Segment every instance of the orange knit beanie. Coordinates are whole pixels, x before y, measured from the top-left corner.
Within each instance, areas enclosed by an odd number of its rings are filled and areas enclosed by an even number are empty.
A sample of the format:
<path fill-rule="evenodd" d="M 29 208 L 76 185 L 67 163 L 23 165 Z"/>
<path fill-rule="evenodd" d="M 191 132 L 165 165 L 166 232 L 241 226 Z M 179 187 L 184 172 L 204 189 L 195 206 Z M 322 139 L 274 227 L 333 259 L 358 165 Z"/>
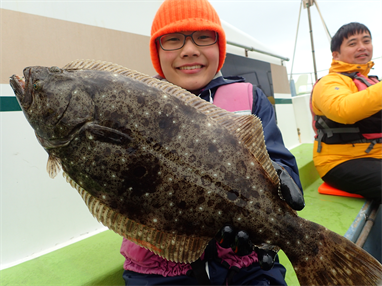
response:
<path fill-rule="evenodd" d="M 158 10 L 153 21 L 151 30 L 150 49 L 151 59 L 154 67 L 160 76 L 164 77 L 161 67 L 158 54 L 157 47 L 155 42 L 157 38 L 165 34 L 184 31 L 210 30 L 218 32 L 219 58 L 219 65 L 216 73 L 222 68 L 226 55 L 226 40 L 225 33 L 222 27 L 218 14 L 212 6 L 207 0 L 165 0 Z"/>

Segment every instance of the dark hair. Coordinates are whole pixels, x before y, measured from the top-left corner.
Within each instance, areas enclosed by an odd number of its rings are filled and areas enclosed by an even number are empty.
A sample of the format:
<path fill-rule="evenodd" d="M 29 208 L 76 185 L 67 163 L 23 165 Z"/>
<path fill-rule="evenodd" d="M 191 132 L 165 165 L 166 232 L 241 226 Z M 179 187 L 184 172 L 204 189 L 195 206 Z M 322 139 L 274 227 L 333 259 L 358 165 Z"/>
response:
<path fill-rule="evenodd" d="M 355 34 L 367 32 L 370 36 L 371 38 L 371 34 L 368 28 L 364 25 L 360 23 L 355 22 L 351 22 L 351 23 L 343 25 L 335 34 L 332 38 L 331 43 L 331 51 L 333 52 L 335 51 L 340 52 L 340 47 L 344 39 L 346 39 Z"/>

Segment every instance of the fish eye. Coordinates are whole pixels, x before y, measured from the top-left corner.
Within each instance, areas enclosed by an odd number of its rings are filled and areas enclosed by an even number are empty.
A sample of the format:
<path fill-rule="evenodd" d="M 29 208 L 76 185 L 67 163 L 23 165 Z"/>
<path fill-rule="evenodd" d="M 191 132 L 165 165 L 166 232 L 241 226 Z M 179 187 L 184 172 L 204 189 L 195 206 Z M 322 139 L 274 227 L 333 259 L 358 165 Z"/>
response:
<path fill-rule="evenodd" d="M 33 89 L 37 91 L 37 90 L 41 89 L 41 85 L 38 81 L 33 84 Z"/>
<path fill-rule="evenodd" d="M 61 69 L 60 68 L 56 66 L 53 66 L 49 68 L 49 71 L 55 73 L 61 72 Z"/>

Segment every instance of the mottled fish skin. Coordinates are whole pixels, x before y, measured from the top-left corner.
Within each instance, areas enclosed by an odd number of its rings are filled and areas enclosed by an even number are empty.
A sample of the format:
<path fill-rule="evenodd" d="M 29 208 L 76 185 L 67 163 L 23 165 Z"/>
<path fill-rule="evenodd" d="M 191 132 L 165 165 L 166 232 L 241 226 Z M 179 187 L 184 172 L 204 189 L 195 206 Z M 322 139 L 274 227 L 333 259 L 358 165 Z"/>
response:
<path fill-rule="evenodd" d="M 346 239 L 319 225 L 299 217 L 278 195 L 278 179 L 266 152 L 260 120 L 254 116 L 241 117 L 218 108 L 173 85 L 156 80 L 113 64 L 89 61 L 76 61 L 61 69 L 57 68 L 33 67 L 24 69 L 25 88 L 20 88 L 20 81 L 15 75 L 11 79 L 11 84 L 29 122 L 35 130 L 37 139 L 50 155 L 49 169 L 55 169 L 55 165 L 60 164 L 72 185 L 77 188 L 93 215 L 112 230 L 170 260 L 181 262 L 192 262 L 200 256 L 208 242 L 224 224 L 229 223 L 238 228 L 247 230 L 255 244 L 266 243 L 276 245 L 282 248 L 294 266 L 301 285 L 376 285 L 381 282 L 382 267 L 375 259 Z"/>

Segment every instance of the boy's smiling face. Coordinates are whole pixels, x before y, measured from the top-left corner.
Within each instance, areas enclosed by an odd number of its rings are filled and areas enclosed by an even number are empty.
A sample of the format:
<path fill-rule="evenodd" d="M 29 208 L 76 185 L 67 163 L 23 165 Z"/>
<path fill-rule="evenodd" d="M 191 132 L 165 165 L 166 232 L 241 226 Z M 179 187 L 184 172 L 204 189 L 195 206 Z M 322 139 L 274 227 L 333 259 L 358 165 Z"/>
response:
<path fill-rule="evenodd" d="M 159 58 L 163 73 L 168 81 L 183 88 L 192 92 L 196 93 L 210 82 L 216 74 L 219 63 L 219 47 L 217 43 L 209 46 L 198 46 L 193 43 L 190 37 L 187 37 L 185 45 L 181 49 L 170 51 L 164 51 L 158 44 Z M 190 34 L 191 32 L 185 30 L 184 34 Z"/>

